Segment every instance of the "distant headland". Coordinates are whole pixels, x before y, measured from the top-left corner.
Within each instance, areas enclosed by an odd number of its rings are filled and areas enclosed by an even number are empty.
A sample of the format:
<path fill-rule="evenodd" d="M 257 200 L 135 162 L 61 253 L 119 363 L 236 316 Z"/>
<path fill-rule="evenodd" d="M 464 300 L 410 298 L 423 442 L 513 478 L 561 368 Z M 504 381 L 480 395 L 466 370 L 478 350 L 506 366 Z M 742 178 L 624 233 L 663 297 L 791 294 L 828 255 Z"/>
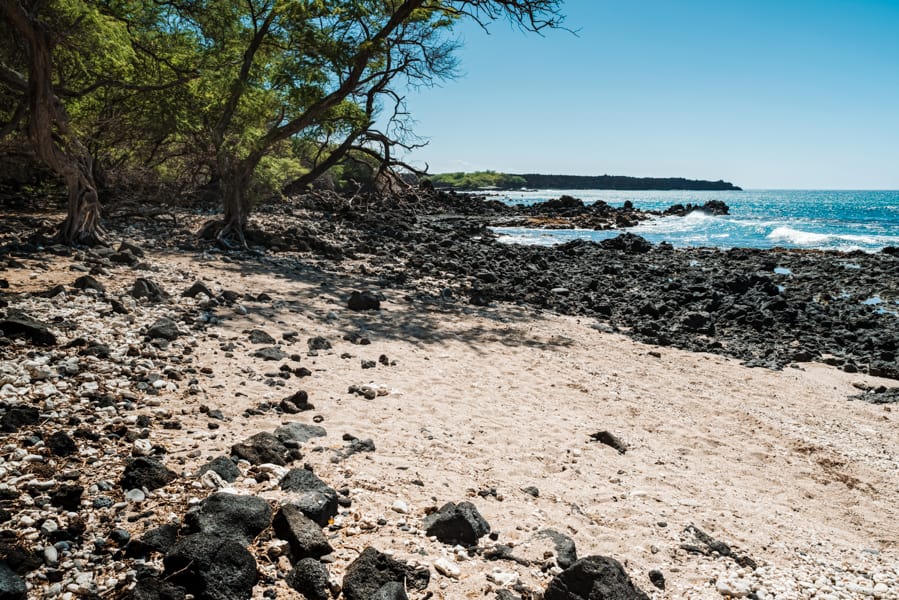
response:
<path fill-rule="evenodd" d="M 711 191 L 739 190 L 743 189 L 723 180 L 713 181 L 678 178 L 661 178 L 602 175 L 596 176 L 498 173 L 493 170 L 467 173 L 460 172 L 438 174 L 427 177 L 436 188 L 451 188 L 461 190 L 483 190 L 487 189 L 508 190 L 524 188 L 537 189 L 568 189 L 572 190 L 595 189 L 622 190 L 674 190 Z"/>

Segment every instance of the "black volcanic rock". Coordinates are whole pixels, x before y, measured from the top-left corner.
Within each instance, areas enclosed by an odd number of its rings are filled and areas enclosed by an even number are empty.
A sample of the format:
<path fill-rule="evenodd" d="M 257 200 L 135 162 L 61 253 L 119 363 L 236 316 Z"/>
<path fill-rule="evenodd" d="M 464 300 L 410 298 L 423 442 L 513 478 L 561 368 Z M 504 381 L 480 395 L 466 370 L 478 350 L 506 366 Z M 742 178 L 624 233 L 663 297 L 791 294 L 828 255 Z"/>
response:
<path fill-rule="evenodd" d="M 478 539 L 490 532 L 490 527 L 471 502 L 463 502 L 456 504 L 451 502 L 446 504 L 436 512 L 429 515 L 424 519 L 423 526 L 428 536 L 434 536 L 443 543 L 455 545 L 471 546 L 477 544 Z"/>
<path fill-rule="evenodd" d="M 305 469 L 296 468 L 289 471 L 279 482 L 281 489 L 290 493 L 284 500 L 284 504 L 291 504 L 297 507 L 308 517 L 323 527 L 327 525 L 330 518 L 337 514 L 337 494 L 335 490 L 326 484 L 313 473 Z"/>
<path fill-rule="evenodd" d="M 251 598 L 253 589 L 258 579 L 256 562 L 252 554 L 239 542 L 233 539 L 225 539 L 202 533 L 197 533 L 183 537 L 169 550 L 164 559 L 166 579 L 174 584 L 182 586 L 199 600 L 239 600 Z"/>
<path fill-rule="evenodd" d="M 346 600 L 371 600 L 378 597 L 379 591 L 386 585 L 392 583 L 405 584 L 409 589 L 422 590 L 426 589 L 430 580 L 430 573 L 427 568 L 419 569 L 413 569 L 405 563 L 394 559 L 369 546 L 347 568 L 343 583 L 343 595 Z M 395 596 L 385 596 L 391 599 Z"/>
<path fill-rule="evenodd" d="M 249 544 L 272 522 L 272 510 L 268 502 L 258 497 L 217 492 L 209 496 L 197 507 L 185 514 L 185 524 L 190 531 L 218 537 L 235 539 L 245 545 Z"/>
<path fill-rule="evenodd" d="M 56 336 L 50 330 L 47 324 L 31 318 L 23 314 L 9 315 L 4 319 L 0 319 L 0 332 L 7 337 L 12 338 L 22 337 L 28 339 L 34 344 L 40 346 L 51 346 L 57 343 Z"/>
<path fill-rule="evenodd" d="M 579 560 L 552 580 L 544 593 L 544 600 L 649 600 L 648 596 L 633 583 L 619 562 L 611 558 L 600 556 L 590 556 Z"/>
<path fill-rule="evenodd" d="M 139 489 L 144 488 L 151 490 L 161 488 L 177 478 L 177 474 L 167 469 L 164 465 L 153 459 L 144 457 L 139 457 L 128 461 L 120 483 L 123 490 Z"/>
<path fill-rule="evenodd" d="M 284 504 L 279 510 L 275 517 L 272 525 L 276 535 L 290 544 L 291 557 L 295 561 L 307 558 L 313 558 L 317 559 L 334 551 L 322 532 L 321 526 L 306 516 L 299 507 L 291 504 Z"/>

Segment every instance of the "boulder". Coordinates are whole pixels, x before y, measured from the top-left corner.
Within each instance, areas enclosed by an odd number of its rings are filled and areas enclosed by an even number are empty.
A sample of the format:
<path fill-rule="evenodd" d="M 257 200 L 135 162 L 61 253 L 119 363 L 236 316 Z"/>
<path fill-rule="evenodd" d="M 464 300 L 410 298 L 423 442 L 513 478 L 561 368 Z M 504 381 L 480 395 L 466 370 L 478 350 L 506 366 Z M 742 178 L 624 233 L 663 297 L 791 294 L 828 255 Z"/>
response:
<path fill-rule="evenodd" d="M 84 275 L 79 277 L 74 281 L 73 286 L 74 288 L 82 290 L 92 289 L 101 294 L 106 293 L 105 286 L 93 277 L 89 275 Z"/>
<path fill-rule="evenodd" d="M 13 571 L 5 561 L 0 560 L 0 600 L 25 600 L 27 592 L 25 581 L 17 574 Z"/>
<path fill-rule="evenodd" d="M 36 407 L 24 406 L 13 406 L 7 410 L 0 421 L 0 428 L 3 432 L 12 433 L 17 431 L 22 427 L 32 425 L 36 425 L 39 421 L 40 415 L 39 411 Z"/>
<path fill-rule="evenodd" d="M 328 569 L 324 564 L 312 558 L 305 558 L 298 561 L 294 567 L 285 578 L 286 583 L 293 589 L 301 594 L 307 600 L 331 600 Z"/>
<path fill-rule="evenodd" d="M 161 463 L 153 459 L 145 457 L 138 457 L 128 461 L 121 480 L 121 486 L 123 490 L 140 489 L 154 490 L 163 487 L 177 478 L 177 474 L 167 468 Z"/>
<path fill-rule="evenodd" d="M 347 307 L 351 310 L 357 311 L 378 310 L 380 309 L 380 299 L 374 294 L 370 292 L 363 292 L 353 291 L 347 303 Z"/>
<path fill-rule="evenodd" d="M 225 481 L 231 483 L 235 481 L 241 474 L 240 470 L 234 462 L 228 456 L 219 456 L 203 466 L 198 470 L 197 474 L 198 478 L 208 471 L 213 471 L 221 477 Z"/>
<path fill-rule="evenodd" d="M 221 538 L 203 533 L 196 533 L 182 538 L 169 550 L 164 559 L 164 564 L 167 580 L 176 585 L 183 586 L 188 593 L 192 594 L 199 600 L 242 600 L 251 598 L 253 589 L 258 579 L 256 562 L 253 556 L 241 543 L 234 539 Z"/>
<path fill-rule="evenodd" d="M 308 558 L 313 558 L 317 559 L 332 552 L 332 548 L 325 537 L 320 526 L 305 515 L 299 507 L 289 504 L 284 504 L 280 509 L 273 520 L 273 528 L 277 536 L 290 544 L 291 557 L 295 561 Z"/>
<path fill-rule="evenodd" d="M 337 514 L 337 492 L 326 484 L 313 473 L 305 469 L 294 468 L 290 470 L 280 481 L 281 489 L 292 493 L 284 500 L 284 504 L 291 504 L 297 507 L 309 518 L 323 527 L 327 525 L 330 519 Z"/>
<path fill-rule="evenodd" d="M 261 432 L 252 436 L 243 442 L 232 446 L 231 453 L 238 458 L 246 460 L 252 464 L 259 464 L 270 463 L 282 466 L 286 465 L 289 459 L 290 450 L 273 434 L 268 432 Z"/>
<path fill-rule="evenodd" d="M 212 291 L 208 286 L 201 282 L 197 281 L 188 288 L 181 293 L 182 297 L 195 297 L 199 294 L 202 293 L 212 299 L 215 295 Z"/>
<path fill-rule="evenodd" d="M 185 523 L 189 531 L 196 532 L 223 538 L 234 539 L 245 545 L 252 543 L 256 536 L 269 526 L 272 520 L 272 509 L 268 502 L 258 497 L 218 492 L 210 495 L 197 507 L 185 514 Z"/>
<path fill-rule="evenodd" d="M 177 339 L 181 334 L 176 323 L 171 319 L 163 317 L 155 321 L 147 330 L 146 337 L 149 339 L 159 338 L 171 341 Z"/>
<path fill-rule="evenodd" d="M 296 422 L 288 422 L 279 427 L 274 431 L 274 435 L 285 445 L 300 445 L 315 437 L 325 437 L 327 433 L 325 429 L 317 425 L 312 425 Z"/>
<path fill-rule="evenodd" d="M 456 504 L 451 502 L 446 504 L 436 512 L 426 517 L 423 524 L 427 536 L 434 536 L 443 543 L 455 545 L 472 546 L 478 544 L 478 539 L 490 532 L 490 527 L 471 502 L 463 502 Z"/>
<path fill-rule="evenodd" d="M 131 296 L 136 299 L 145 298 L 152 302 L 159 302 L 168 298 L 168 294 L 157 284 L 151 280 L 144 278 L 138 278 L 134 283 L 130 292 Z"/>
<path fill-rule="evenodd" d="M 622 566 L 616 559 L 600 556 L 589 556 L 579 560 L 553 579 L 549 584 L 544 594 L 544 600 L 650 600 L 644 592 L 634 585 Z"/>
<path fill-rule="evenodd" d="M 57 344 L 57 338 L 49 329 L 48 325 L 44 323 L 30 318 L 22 314 L 17 315 L 10 315 L 0 321 L 0 332 L 5 336 L 11 338 L 23 337 L 29 340 L 34 344 L 40 346 L 51 346 Z"/>
<path fill-rule="evenodd" d="M 403 597 L 394 595 L 377 596 L 386 585 L 393 583 L 403 585 L 411 589 L 420 590 L 426 589 L 430 580 L 430 572 L 427 568 L 415 569 L 403 562 L 394 559 L 368 546 L 347 568 L 343 583 L 343 595 L 346 600 L 371 600 L 375 598 L 383 598 L 392 600 Z M 392 586 L 389 590 L 395 590 L 397 586 Z"/>

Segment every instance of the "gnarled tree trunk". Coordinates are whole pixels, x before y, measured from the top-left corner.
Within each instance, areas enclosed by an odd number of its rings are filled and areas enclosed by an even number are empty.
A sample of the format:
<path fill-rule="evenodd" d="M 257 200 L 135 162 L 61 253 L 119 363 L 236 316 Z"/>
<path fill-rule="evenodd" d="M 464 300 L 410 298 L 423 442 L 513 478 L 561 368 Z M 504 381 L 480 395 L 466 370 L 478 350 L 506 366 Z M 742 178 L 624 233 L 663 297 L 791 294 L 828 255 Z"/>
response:
<path fill-rule="evenodd" d="M 60 226 L 56 236 L 58 241 L 68 244 L 102 244 L 103 233 L 100 223 L 100 206 L 92 171 L 92 160 L 89 153 L 70 131 L 68 116 L 54 88 L 52 54 L 53 42 L 51 33 L 34 12 L 27 12 L 18 0 L 0 0 L 0 12 L 27 43 L 28 65 L 27 95 L 29 112 L 27 132 L 38 156 L 65 181 L 68 191 L 67 217 Z"/>

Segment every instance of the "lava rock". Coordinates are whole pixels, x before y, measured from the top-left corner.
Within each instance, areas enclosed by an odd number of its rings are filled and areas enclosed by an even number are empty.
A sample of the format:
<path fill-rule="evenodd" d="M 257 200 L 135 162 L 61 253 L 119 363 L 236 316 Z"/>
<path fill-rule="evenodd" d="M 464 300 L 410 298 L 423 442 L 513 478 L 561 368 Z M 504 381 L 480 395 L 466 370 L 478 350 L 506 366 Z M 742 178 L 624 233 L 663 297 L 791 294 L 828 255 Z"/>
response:
<path fill-rule="evenodd" d="M 652 570 L 648 572 L 648 576 L 652 584 L 657 588 L 661 590 L 665 590 L 665 578 L 662 572 L 658 570 Z"/>
<path fill-rule="evenodd" d="M 50 500 L 52 505 L 70 511 L 76 511 L 80 507 L 80 503 L 84 490 L 83 486 L 77 485 L 64 484 L 51 493 Z"/>
<path fill-rule="evenodd" d="M 331 343 L 325 338 L 320 336 L 316 336 L 308 339 L 307 344 L 310 351 L 327 350 L 332 348 Z"/>
<path fill-rule="evenodd" d="M 0 421 L 0 429 L 5 432 L 12 433 L 17 431 L 22 427 L 36 425 L 39 421 L 40 415 L 38 409 L 34 407 L 22 406 L 13 406 L 7 410 Z"/>
<path fill-rule="evenodd" d="M 218 537 L 238 540 L 245 545 L 252 543 L 256 536 L 270 525 L 272 518 L 272 509 L 268 502 L 258 497 L 218 492 L 210 495 L 196 508 L 185 514 L 185 523 L 189 531 Z"/>
<path fill-rule="evenodd" d="M 54 455 L 63 457 L 71 455 L 77 452 L 77 447 L 73 439 L 64 431 L 57 431 L 49 436 L 45 443 Z"/>
<path fill-rule="evenodd" d="M 271 346 L 258 349 L 251 353 L 251 356 L 269 361 L 276 361 L 284 359 L 289 355 L 276 346 Z"/>
<path fill-rule="evenodd" d="M 225 481 L 231 483 L 235 481 L 241 474 L 240 470 L 234 462 L 228 456 L 219 456 L 200 468 L 197 474 L 198 478 L 206 472 L 212 470 L 217 474 Z"/>
<path fill-rule="evenodd" d="M 104 286 L 92 276 L 88 275 L 84 275 L 77 278 L 73 283 L 73 287 L 81 290 L 92 289 L 101 294 L 105 294 L 106 290 Z"/>
<path fill-rule="evenodd" d="M 133 298 L 138 299 L 145 298 L 152 302 L 160 302 L 168 298 L 168 294 L 157 284 L 151 280 L 144 278 L 138 278 L 133 285 L 130 294 Z"/>
<path fill-rule="evenodd" d="M 201 282 L 197 281 L 188 288 L 181 293 L 182 297 L 195 297 L 199 294 L 202 293 L 210 298 L 214 298 L 215 295 L 210 288 Z"/>
<path fill-rule="evenodd" d="M 292 588 L 308 600 L 330 600 L 329 572 L 326 566 L 314 558 L 305 558 L 298 561 L 294 567 L 285 578 L 285 582 Z"/>
<path fill-rule="evenodd" d="M 616 559 L 600 556 L 590 556 L 579 560 L 552 580 L 544 593 L 544 600 L 650 600 L 644 592 L 634 585 L 622 566 Z"/>
<path fill-rule="evenodd" d="M 455 503 L 449 502 L 442 507 L 436 512 L 426 517 L 423 524 L 428 536 L 434 536 L 443 543 L 457 545 L 471 546 L 477 544 L 478 539 L 490 532 L 490 526 L 483 518 L 472 503 L 468 502 Z"/>
<path fill-rule="evenodd" d="M 49 325 L 21 314 L 17 315 L 10 315 L 0 321 L 0 332 L 7 337 L 12 338 L 24 337 L 36 345 L 41 346 L 51 346 L 57 344 L 57 338 L 49 329 Z"/>
<path fill-rule="evenodd" d="M 149 327 L 146 336 L 149 339 L 159 338 L 171 341 L 177 339 L 181 334 L 175 322 L 168 318 L 160 318 Z"/>
<path fill-rule="evenodd" d="M 369 546 L 348 566 L 343 582 L 343 593 L 345 600 L 369 600 L 376 598 L 382 588 L 391 583 L 404 584 L 412 589 L 419 590 L 427 589 L 430 579 L 430 573 L 427 568 L 419 569 L 414 569 L 405 563 L 394 559 Z M 380 596 L 393 600 L 396 596 Z"/>
<path fill-rule="evenodd" d="M 319 426 L 296 422 L 288 422 L 274 430 L 274 434 L 284 445 L 291 444 L 300 445 L 315 437 L 323 437 L 327 435 L 326 430 Z"/>
<path fill-rule="evenodd" d="M 351 310 L 357 311 L 378 310 L 380 309 L 380 299 L 374 294 L 370 292 L 362 292 L 354 291 L 348 300 L 347 307 Z"/>
<path fill-rule="evenodd" d="M 336 491 L 326 484 L 313 473 L 305 469 L 291 469 L 279 482 L 281 489 L 292 493 L 283 503 L 293 505 L 300 509 L 306 516 L 323 527 L 327 525 L 330 518 L 337 514 L 338 507 Z"/>
<path fill-rule="evenodd" d="M 314 405 L 308 402 L 308 392 L 301 390 L 282 400 L 279 405 L 284 412 L 290 414 L 296 414 L 296 413 L 314 409 Z"/>
<path fill-rule="evenodd" d="M 186 596 L 184 588 L 174 585 L 155 576 L 146 576 L 139 578 L 134 588 L 123 596 L 121 600 L 184 600 Z"/>
<path fill-rule="evenodd" d="M 252 436 L 243 442 L 232 446 L 231 451 L 232 455 L 249 462 L 254 465 L 268 463 L 283 466 L 288 462 L 290 451 L 274 434 L 267 432 L 260 432 Z"/>
<path fill-rule="evenodd" d="M 138 457 L 128 461 L 121 481 L 122 490 L 141 489 L 153 490 L 163 487 L 177 478 L 177 474 L 167 468 L 161 463 L 153 459 L 145 457 Z"/>
<path fill-rule="evenodd" d="M 640 236 L 630 233 L 625 233 L 617 236 L 617 237 L 600 241 L 599 245 L 605 249 L 618 250 L 631 254 L 636 254 L 649 252 L 652 248 L 652 243 Z"/>
<path fill-rule="evenodd" d="M 574 540 L 566 535 L 551 529 L 547 529 L 539 532 L 537 537 L 542 537 L 550 539 L 555 547 L 556 562 L 560 568 L 566 569 L 577 561 L 577 555 L 576 546 Z"/>
<path fill-rule="evenodd" d="M 248 336 L 251 343 L 258 344 L 263 344 L 274 345 L 276 341 L 271 335 L 264 331 L 259 329 L 255 329 L 250 331 Z"/>
<path fill-rule="evenodd" d="M 165 524 L 148 531 L 139 539 L 132 539 L 129 543 L 126 549 L 126 555 L 130 557 L 145 557 L 151 552 L 167 553 L 174 545 L 178 538 L 178 526 L 171 524 Z"/>
<path fill-rule="evenodd" d="M 626 454 L 627 447 L 616 435 L 604 430 L 596 433 L 590 434 L 590 438 L 595 441 L 597 441 L 616 450 L 621 454 Z"/>
<path fill-rule="evenodd" d="M 27 591 L 25 581 L 11 569 L 5 561 L 0 560 L 0 600 L 25 600 Z"/>
<path fill-rule="evenodd" d="M 332 552 L 332 548 L 325 537 L 320 526 L 305 515 L 299 507 L 291 504 L 284 504 L 276 515 L 272 525 L 277 536 L 290 544 L 291 558 L 295 561 L 308 558 L 313 558 L 317 559 Z"/>
<path fill-rule="evenodd" d="M 380 588 L 371 596 L 371 600 L 408 600 L 408 595 L 406 594 L 405 587 L 401 582 L 388 582 Z"/>
<path fill-rule="evenodd" d="M 192 594 L 199 600 L 238 600 L 251 598 L 253 589 L 258 579 L 256 562 L 252 554 L 239 542 L 233 539 L 223 538 L 202 533 L 198 533 L 182 537 L 164 557 L 164 565 L 168 580 L 174 584 L 183 586 L 188 593 Z"/>

